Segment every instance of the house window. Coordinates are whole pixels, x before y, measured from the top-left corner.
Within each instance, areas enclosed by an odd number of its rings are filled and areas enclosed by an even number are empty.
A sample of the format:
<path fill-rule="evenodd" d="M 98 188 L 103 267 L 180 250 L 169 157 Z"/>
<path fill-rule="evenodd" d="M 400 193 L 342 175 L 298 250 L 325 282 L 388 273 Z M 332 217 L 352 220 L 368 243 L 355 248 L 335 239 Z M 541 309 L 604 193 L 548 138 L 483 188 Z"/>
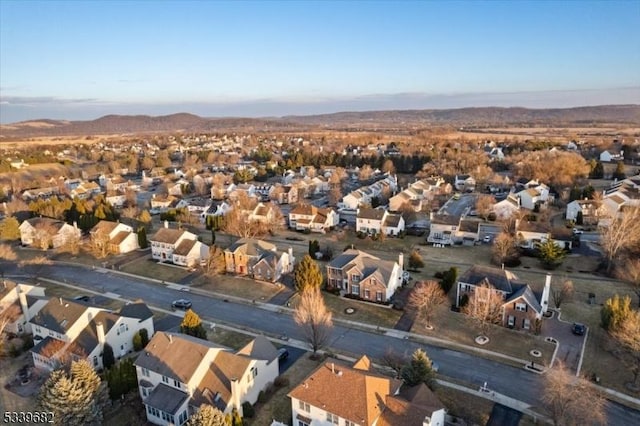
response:
<path fill-rule="evenodd" d="M 179 416 L 178 420 L 178 424 L 182 425 L 182 424 L 186 422 L 188 418 L 187 411 L 188 410 L 184 410 Z"/>
<path fill-rule="evenodd" d="M 359 285 L 355 284 L 354 283 L 351 287 L 351 293 L 355 295 L 360 295 Z"/>
<path fill-rule="evenodd" d="M 336 424 L 337 425 L 339 421 L 339 417 L 338 416 L 328 412 L 327 413 L 326 419 L 328 423 Z"/>
<path fill-rule="evenodd" d="M 523 319 L 523 329 L 529 330 L 530 328 L 530 320 L 528 319 Z"/>
<path fill-rule="evenodd" d="M 345 419 L 345 426 L 357 426 L 357 424 L 348 420 Z"/>
<path fill-rule="evenodd" d="M 508 325 L 509 327 L 513 327 L 515 324 L 515 317 L 510 315 L 508 318 Z"/>
<path fill-rule="evenodd" d="M 369 299 L 370 297 L 370 291 L 369 289 L 365 289 L 364 292 L 364 297 L 365 299 Z"/>
<path fill-rule="evenodd" d="M 169 381 L 169 378 L 165 376 L 162 376 L 162 381 L 163 383 L 167 383 L 168 385 Z"/>
<path fill-rule="evenodd" d="M 518 311 L 522 312 L 526 312 L 527 311 L 527 307 L 525 303 L 516 303 L 515 305 L 515 309 Z"/>
<path fill-rule="evenodd" d="M 299 403 L 299 409 L 306 412 L 310 412 L 310 406 L 309 404 L 304 402 L 300 400 Z"/>
<path fill-rule="evenodd" d="M 178 381 L 174 379 L 174 386 L 178 388 L 182 387 L 181 386 L 181 383 Z"/>
<path fill-rule="evenodd" d="M 98 360 L 97 356 L 94 356 L 93 359 L 93 363 L 94 367 L 97 367 L 98 365 Z"/>
<path fill-rule="evenodd" d="M 150 375 L 150 373 L 148 369 L 144 368 L 142 368 L 142 375 L 146 377 L 149 377 Z"/>
<path fill-rule="evenodd" d="M 376 301 L 383 301 L 383 293 L 381 291 L 377 291 L 376 294 Z"/>
<path fill-rule="evenodd" d="M 297 426 L 309 426 L 309 424 L 304 422 L 300 420 L 298 420 Z"/>
<path fill-rule="evenodd" d="M 146 388 L 142 387 L 141 390 L 142 390 L 142 394 L 143 398 L 146 398 L 148 396 L 148 392 Z"/>
<path fill-rule="evenodd" d="M 354 282 L 359 282 L 361 278 L 360 275 L 357 275 L 355 274 L 351 276 L 351 281 Z"/>

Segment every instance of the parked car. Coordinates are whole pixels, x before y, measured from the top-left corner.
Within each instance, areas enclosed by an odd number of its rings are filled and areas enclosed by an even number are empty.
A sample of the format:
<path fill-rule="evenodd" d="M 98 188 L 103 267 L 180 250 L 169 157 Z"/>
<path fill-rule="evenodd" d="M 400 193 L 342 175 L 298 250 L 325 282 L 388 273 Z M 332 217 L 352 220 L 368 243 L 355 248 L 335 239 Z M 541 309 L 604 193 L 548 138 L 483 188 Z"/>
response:
<path fill-rule="evenodd" d="M 78 296 L 74 297 L 74 300 L 79 301 L 85 302 L 89 302 L 90 300 L 90 296 L 86 295 L 80 295 L 82 296 Z"/>
<path fill-rule="evenodd" d="M 283 348 L 278 349 L 278 358 L 279 362 L 283 362 L 288 358 L 289 354 L 288 349 L 283 347 Z"/>
<path fill-rule="evenodd" d="M 175 309 L 181 309 L 186 310 L 191 308 L 192 307 L 192 303 L 190 300 L 186 299 L 177 299 L 179 300 L 174 300 L 172 303 L 172 307 Z"/>
<path fill-rule="evenodd" d="M 573 233 L 574 235 L 578 235 L 583 234 L 584 231 L 576 228 L 573 228 Z"/>
<path fill-rule="evenodd" d="M 572 328 L 573 335 L 574 334 L 580 336 L 584 335 L 586 331 L 586 327 L 584 324 L 578 323 L 573 323 Z"/>
<path fill-rule="evenodd" d="M 486 235 L 483 239 L 483 242 L 488 244 L 492 242 L 492 237 L 490 235 Z"/>
<path fill-rule="evenodd" d="M 409 272 L 408 271 L 404 271 L 402 274 L 402 279 L 405 283 L 411 280 L 412 278 Z"/>

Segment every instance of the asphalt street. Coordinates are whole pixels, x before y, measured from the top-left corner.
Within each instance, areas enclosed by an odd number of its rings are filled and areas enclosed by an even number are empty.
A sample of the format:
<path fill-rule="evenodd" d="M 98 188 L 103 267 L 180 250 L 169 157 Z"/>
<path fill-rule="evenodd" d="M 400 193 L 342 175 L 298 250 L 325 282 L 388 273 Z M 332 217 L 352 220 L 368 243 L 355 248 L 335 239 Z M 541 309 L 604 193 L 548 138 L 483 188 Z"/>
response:
<path fill-rule="evenodd" d="M 534 408 L 539 406 L 543 391 L 542 377 L 524 370 L 474 356 L 469 354 L 418 343 L 381 334 L 346 327 L 338 323 L 334 327 L 331 348 L 358 356 L 364 354 L 379 360 L 389 348 L 409 354 L 419 347 L 424 348 L 432 359 L 440 365 L 440 374 L 481 387 L 485 381 L 490 389 L 530 404 Z M 3 264 L 4 275 L 14 275 L 36 273 L 40 276 L 72 284 L 103 293 L 112 293 L 131 300 L 140 298 L 150 305 L 170 309 L 172 300 L 185 297 L 185 293 L 159 284 L 155 284 L 106 271 L 95 270 L 78 266 L 60 264 L 52 265 L 38 265 L 36 270 L 31 270 L 29 266 L 21 268 L 14 264 Z M 263 310 L 251 305 L 230 302 L 192 293 L 188 297 L 193 301 L 193 308 L 203 319 L 247 328 L 275 336 L 285 335 L 298 340 L 305 339 L 289 314 Z M 618 425 L 640 424 L 640 412 L 614 403 L 608 403 L 609 424 Z"/>

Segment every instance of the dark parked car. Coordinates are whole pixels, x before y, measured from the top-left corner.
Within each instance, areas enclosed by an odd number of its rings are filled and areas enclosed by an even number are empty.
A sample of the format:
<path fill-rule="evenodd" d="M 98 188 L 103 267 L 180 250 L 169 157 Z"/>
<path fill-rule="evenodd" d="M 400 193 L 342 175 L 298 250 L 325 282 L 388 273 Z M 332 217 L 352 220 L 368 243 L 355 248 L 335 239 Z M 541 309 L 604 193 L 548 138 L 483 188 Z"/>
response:
<path fill-rule="evenodd" d="M 186 310 L 191 308 L 192 304 L 191 300 L 185 299 L 177 299 L 179 300 L 174 300 L 172 303 L 172 307 L 175 309 L 181 309 Z"/>
<path fill-rule="evenodd" d="M 278 350 L 278 360 L 281 362 L 285 361 L 288 358 L 289 354 L 288 349 L 286 348 L 281 348 L 279 349 Z"/>
<path fill-rule="evenodd" d="M 573 323 L 572 328 L 572 330 L 573 334 L 581 336 L 585 334 L 586 330 L 586 326 L 584 324 L 578 323 Z"/>
<path fill-rule="evenodd" d="M 82 296 L 78 296 L 74 297 L 74 300 L 79 301 L 86 302 L 90 302 L 90 297 L 86 295 L 80 295 Z"/>

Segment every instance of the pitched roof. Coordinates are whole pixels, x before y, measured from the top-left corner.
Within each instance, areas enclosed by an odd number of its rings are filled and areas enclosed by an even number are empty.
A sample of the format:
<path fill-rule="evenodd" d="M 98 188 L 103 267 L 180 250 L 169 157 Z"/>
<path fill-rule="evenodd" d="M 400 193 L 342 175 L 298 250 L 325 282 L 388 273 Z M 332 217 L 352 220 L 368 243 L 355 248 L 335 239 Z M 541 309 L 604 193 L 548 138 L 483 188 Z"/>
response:
<path fill-rule="evenodd" d="M 182 334 L 163 332 L 158 332 L 153 337 L 146 347 L 144 352 L 135 360 L 135 365 L 148 369 L 162 375 L 187 383 L 210 349 L 227 349 L 209 341 Z"/>
<path fill-rule="evenodd" d="M 120 245 L 128 236 L 132 234 L 131 232 L 125 231 L 120 231 L 110 240 L 110 244 Z"/>
<path fill-rule="evenodd" d="M 35 228 L 42 227 L 45 229 L 50 228 L 57 233 L 66 223 L 62 221 L 46 217 L 39 217 L 35 218 L 30 218 L 25 221 Z"/>
<path fill-rule="evenodd" d="M 226 252 L 227 251 L 234 253 L 242 253 L 251 256 L 258 256 L 265 252 L 277 250 L 274 244 L 261 240 L 244 238 L 237 241 L 227 248 Z"/>
<path fill-rule="evenodd" d="M 357 218 L 359 219 L 382 220 L 386 211 L 382 209 L 364 208 L 360 208 L 357 213 Z"/>
<path fill-rule="evenodd" d="M 423 426 L 425 418 L 431 417 L 434 412 L 446 408 L 438 398 L 424 383 L 416 386 L 410 387 L 403 386 L 398 395 L 389 395 L 386 399 L 386 408 L 383 412 L 376 426 Z"/>
<path fill-rule="evenodd" d="M 162 227 L 150 238 L 150 241 L 161 242 L 159 243 L 175 244 L 178 240 L 186 231 L 177 229 L 167 228 Z"/>
<path fill-rule="evenodd" d="M 384 402 L 388 395 L 393 395 L 399 387 L 401 382 L 364 369 L 359 369 L 332 362 L 326 362 L 318 368 L 299 385 L 290 392 L 289 396 L 303 401 L 355 423 L 363 425 L 373 424 L 385 407 Z"/>
<path fill-rule="evenodd" d="M 70 346 L 71 351 L 79 355 L 84 354 L 84 356 L 88 356 L 96 347 L 98 345 L 97 324 L 102 322 L 104 329 L 105 336 L 117 322 L 120 316 L 104 311 L 98 313 L 92 321 L 81 331 L 73 342 L 74 344 Z"/>
<path fill-rule="evenodd" d="M 510 303 L 520 298 L 521 298 L 538 313 L 542 313 L 542 308 L 540 302 L 528 284 L 521 287 L 507 298 L 504 304 Z"/>
<path fill-rule="evenodd" d="M 126 304 L 120 309 L 118 313 L 123 317 L 136 318 L 142 321 L 152 317 L 153 313 L 144 302 L 140 301 L 135 301 L 137 302 Z"/>
<path fill-rule="evenodd" d="M 358 250 L 351 249 L 344 252 L 332 260 L 328 265 L 328 267 L 347 270 L 353 268 L 357 268 L 362 275 L 360 280 L 364 280 L 370 277 L 374 277 L 384 285 L 387 286 L 391 278 L 391 275 L 396 264 L 395 261 L 382 260 L 369 254 Z"/>
<path fill-rule="evenodd" d="M 119 223 L 111 221 L 103 220 L 102 220 L 96 224 L 91 230 L 90 232 L 91 234 L 96 233 L 110 234 L 118 225 Z"/>
<path fill-rule="evenodd" d="M 272 361 L 278 357 L 278 352 L 274 345 L 267 339 L 263 336 L 259 335 L 252 341 L 244 347 L 237 352 L 240 355 L 245 355 L 252 358 L 256 359 L 260 359 L 268 361 Z"/>
<path fill-rule="evenodd" d="M 181 241 L 179 245 L 174 250 L 173 254 L 181 256 L 185 256 L 189 254 L 193 247 L 198 241 L 196 240 L 190 240 L 186 239 Z"/>
<path fill-rule="evenodd" d="M 442 214 L 435 214 L 431 219 L 431 224 L 448 225 L 458 225 L 460 220 L 459 216 L 448 215 Z"/>
<path fill-rule="evenodd" d="M 307 203 L 302 203 L 300 204 L 299 204 L 290 211 L 290 214 L 308 215 L 309 216 L 315 215 L 317 211 L 317 207 L 314 206 Z"/>
<path fill-rule="evenodd" d="M 73 325 L 86 311 L 88 307 L 79 303 L 69 300 L 61 298 L 52 298 L 31 320 L 32 323 L 62 334 L 65 334 L 69 327 Z"/>
<path fill-rule="evenodd" d="M 519 280 L 517 276 L 509 271 L 485 266 L 475 265 L 467 270 L 458 280 L 460 282 L 477 286 L 481 286 L 483 283 L 487 283 L 496 289 L 511 294 L 514 290 L 514 286 L 518 288 L 521 285 L 525 284 Z"/>
<path fill-rule="evenodd" d="M 387 227 L 398 227 L 402 218 L 402 214 L 388 214 L 385 220 L 383 225 Z"/>

